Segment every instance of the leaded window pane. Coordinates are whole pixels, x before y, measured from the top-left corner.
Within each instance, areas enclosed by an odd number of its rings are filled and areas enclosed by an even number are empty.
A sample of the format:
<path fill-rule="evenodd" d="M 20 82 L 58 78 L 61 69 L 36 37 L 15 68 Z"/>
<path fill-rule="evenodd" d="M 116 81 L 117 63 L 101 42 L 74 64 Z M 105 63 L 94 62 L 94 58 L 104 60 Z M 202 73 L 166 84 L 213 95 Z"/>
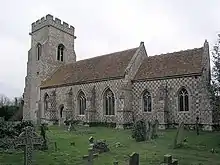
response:
<path fill-rule="evenodd" d="M 147 91 L 145 91 L 143 95 L 143 102 L 144 108 L 144 112 L 151 112 L 151 107 L 152 109 L 151 104 L 151 96 L 149 92 Z"/>
<path fill-rule="evenodd" d="M 105 106 L 104 104 L 105 114 L 108 115 L 113 115 L 115 114 L 114 110 L 115 112 L 114 108 L 114 104 L 115 100 L 114 99 L 114 95 L 110 89 L 106 90 L 106 91 L 104 95 L 104 97 L 105 101 L 104 99 Z"/>
<path fill-rule="evenodd" d="M 189 98 L 187 90 L 184 88 L 180 90 L 179 95 L 179 110 L 182 111 L 189 111 Z"/>

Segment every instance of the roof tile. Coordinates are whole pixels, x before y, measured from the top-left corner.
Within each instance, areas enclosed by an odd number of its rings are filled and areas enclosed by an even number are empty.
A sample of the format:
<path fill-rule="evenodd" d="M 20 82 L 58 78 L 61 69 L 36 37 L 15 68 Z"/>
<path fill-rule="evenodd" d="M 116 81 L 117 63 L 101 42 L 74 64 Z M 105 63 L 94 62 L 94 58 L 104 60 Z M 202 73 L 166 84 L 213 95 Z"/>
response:
<path fill-rule="evenodd" d="M 57 70 L 51 77 L 43 82 L 42 81 L 41 88 L 43 88 L 57 86 L 59 86 L 67 84 L 75 84 L 79 83 L 95 81 L 99 80 L 116 78 L 123 77 L 125 73 L 125 70 L 131 59 L 135 53 L 137 51 L 138 47 L 136 48 L 130 49 L 105 55 L 99 56 L 92 58 L 78 61 L 75 63 L 65 65 Z"/>
<path fill-rule="evenodd" d="M 187 75 L 192 74 L 197 74 L 201 73 L 202 67 L 202 62 L 203 46 L 202 48 L 198 48 L 192 49 L 176 52 L 158 55 L 148 57 L 144 60 L 137 73 L 134 80 L 153 79 L 157 78 L 161 78 L 173 76 Z"/>

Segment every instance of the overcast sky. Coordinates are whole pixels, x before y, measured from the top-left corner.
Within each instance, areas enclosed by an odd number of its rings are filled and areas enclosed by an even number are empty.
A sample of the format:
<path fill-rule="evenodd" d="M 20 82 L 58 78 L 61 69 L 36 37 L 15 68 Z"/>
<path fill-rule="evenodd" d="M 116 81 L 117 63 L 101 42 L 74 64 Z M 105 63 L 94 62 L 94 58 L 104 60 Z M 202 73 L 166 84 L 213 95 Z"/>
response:
<path fill-rule="evenodd" d="M 24 85 L 24 81 L 26 74 L 28 51 L 30 48 L 30 37 L 28 34 L 31 28 L 31 23 L 39 19 L 47 14 L 51 14 L 74 26 L 77 38 L 75 42 L 75 49 L 78 60 L 116 51 L 139 46 L 140 42 L 144 41 L 148 55 L 152 55 L 192 48 L 197 47 L 201 47 L 206 38 L 212 47 L 216 39 L 216 35 L 220 30 L 220 0 L 107 0 L 41 0 L 7 0 L 1 2 L 0 19 L 0 39 L 1 51 L 0 55 L 1 59 L 0 68 L 0 92 L 10 97 L 21 96 L 23 92 Z"/>

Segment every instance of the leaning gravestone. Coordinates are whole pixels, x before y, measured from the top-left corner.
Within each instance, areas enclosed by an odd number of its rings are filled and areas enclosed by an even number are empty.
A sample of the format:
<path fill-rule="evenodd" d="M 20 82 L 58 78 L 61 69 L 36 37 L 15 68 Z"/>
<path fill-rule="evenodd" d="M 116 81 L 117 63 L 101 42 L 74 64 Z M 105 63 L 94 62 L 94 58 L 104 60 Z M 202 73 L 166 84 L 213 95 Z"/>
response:
<path fill-rule="evenodd" d="M 157 138 L 158 136 L 158 135 L 159 121 L 157 120 L 155 120 L 154 124 L 152 126 L 152 138 Z"/>
<path fill-rule="evenodd" d="M 129 160 L 129 165 L 139 165 L 139 154 L 134 152 L 128 157 L 130 157 Z"/>
<path fill-rule="evenodd" d="M 179 125 L 179 127 L 178 127 L 176 135 L 174 141 L 174 148 L 180 147 L 182 144 L 184 137 L 184 124 L 182 121 Z"/>
<path fill-rule="evenodd" d="M 32 163 L 33 154 L 34 146 L 38 145 L 42 145 L 43 142 L 41 137 L 38 136 L 36 132 L 34 132 L 34 128 L 29 126 L 25 128 L 24 129 L 24 130 L 15 141 L 15 145 L 18 146 L 24 147 L 24 165 L 31 165 Z"/>

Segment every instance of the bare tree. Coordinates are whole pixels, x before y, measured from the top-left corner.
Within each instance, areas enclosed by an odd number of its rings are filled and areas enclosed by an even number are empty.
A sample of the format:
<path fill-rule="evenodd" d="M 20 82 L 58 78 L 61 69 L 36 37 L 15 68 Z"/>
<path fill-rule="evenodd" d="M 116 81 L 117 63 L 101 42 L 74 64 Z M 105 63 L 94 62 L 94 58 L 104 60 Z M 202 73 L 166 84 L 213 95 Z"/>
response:
<path fill-rule="evenodd" d="M 4 95 L 0 95 L 0 107 L 10 105 L 11 103 L 10 99 L 6 96 Z"/>

